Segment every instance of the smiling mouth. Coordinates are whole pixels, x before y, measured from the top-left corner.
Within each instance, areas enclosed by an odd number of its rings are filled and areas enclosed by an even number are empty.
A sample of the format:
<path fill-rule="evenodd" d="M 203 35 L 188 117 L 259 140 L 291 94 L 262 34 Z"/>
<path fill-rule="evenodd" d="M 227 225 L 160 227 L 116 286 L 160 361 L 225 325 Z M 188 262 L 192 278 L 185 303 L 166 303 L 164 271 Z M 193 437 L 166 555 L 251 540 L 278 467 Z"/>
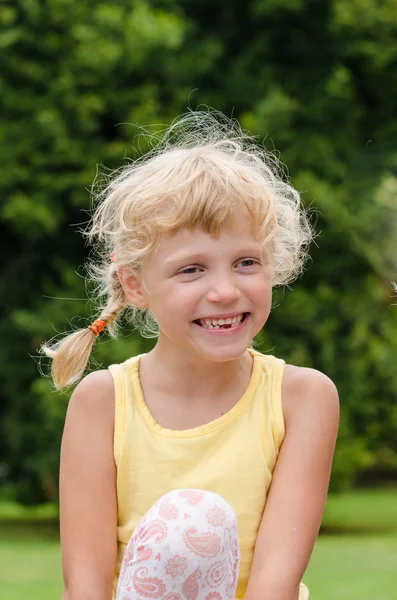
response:
<path fill-rule="evenodd" d="M 204 328 L 209 329 L 230 329 L 238 326 L 243 322 L 244 322 L 249 313 L 241 313 L 233 317 L 222 319 L 210 318 L 198 319 L 193 322 Z"/>

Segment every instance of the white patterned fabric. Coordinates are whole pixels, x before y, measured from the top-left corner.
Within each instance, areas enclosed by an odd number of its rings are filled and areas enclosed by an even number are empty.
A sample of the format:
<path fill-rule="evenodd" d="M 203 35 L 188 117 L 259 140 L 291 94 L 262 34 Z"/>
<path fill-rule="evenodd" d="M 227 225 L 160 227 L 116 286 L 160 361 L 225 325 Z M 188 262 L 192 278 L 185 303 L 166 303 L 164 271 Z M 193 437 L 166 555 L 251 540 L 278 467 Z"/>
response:
<path fill-rule="evenodd" d="M 240 554 L 237 538 L 237 521 L 233 510 L 227 502 L 217 494 L 203 490 L 189 489 L 178 489 L 165 494 L 152 506 L 137 526 L 126 548 L 120 572 L 116 600 L 144 600 L 151 599 L 174 600 L 234 600 L 237 582 Z"/>

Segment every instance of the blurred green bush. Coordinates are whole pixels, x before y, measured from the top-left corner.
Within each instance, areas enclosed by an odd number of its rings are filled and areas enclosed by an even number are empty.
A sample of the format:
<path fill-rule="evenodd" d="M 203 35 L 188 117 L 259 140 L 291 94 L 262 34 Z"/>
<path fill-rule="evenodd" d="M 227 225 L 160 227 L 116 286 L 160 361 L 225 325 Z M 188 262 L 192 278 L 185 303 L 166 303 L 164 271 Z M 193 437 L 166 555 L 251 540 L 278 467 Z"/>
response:
<path fill-rule="evenodd" d="M 34 358 L 42 341 L 91 317 L 94 309 L 87 300 L 81 265 L 88 254 L 76 225 L 86 222 L 90 205 L 89 188 L 95 176 L 97 162 L 113 168 L 146 150 L 146 141 L 131 124 L 165 123 L 190 106 L 208 104 L 235 116 L 254 133 L 266 138 L 269 150 L 277 148 L 306 204 L 317 208 L 313 215 L 319 233 L 307 274 L 290 289 L 274 291 L 275 310 L 258 340 L 260 350 L 274 353 L 291 362 L 324 370 L 336 382 L 341 396 L 342 422 L 332 481 L 334 489 L 352 485 L 364 469 L 395 475 L 397 467 L 397 307 L 392 307 L 391 279 L 396 279 L 397 199 L 397 88 L 395 84 L 397 0 L 380 3 L 362 0 L 319 2 L 308 0 L 206 0 L 194 3 L 183 0 L 45 0 L 18 0 L 0 5 L 0 44 L 4 57 L 0 73 L 3 107 L 0 126 L 1 192 L 0 227 L 3 258 L 1 262 L 0 301 L 4 316 L 0 323 L 0 397 L 0 477 L 25 503 L 56 499 L 59 444 L 68 396 L 55 395 L 48 380 L 40 378 Z M 95 360 L 106 365 L 147 349 L 149 344 L 126 329 L 122 340 L 99 342 Z"/>

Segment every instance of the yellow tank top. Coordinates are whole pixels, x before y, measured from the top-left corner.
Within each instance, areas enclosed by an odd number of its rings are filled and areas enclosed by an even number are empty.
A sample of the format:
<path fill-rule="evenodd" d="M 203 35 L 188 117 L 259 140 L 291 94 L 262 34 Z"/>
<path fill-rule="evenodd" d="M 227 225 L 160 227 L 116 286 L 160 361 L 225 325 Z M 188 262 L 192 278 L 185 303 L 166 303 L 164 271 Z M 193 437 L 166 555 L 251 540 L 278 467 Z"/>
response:
<path fill-rule="evenodd" d="M 248 583 L 256 539 L 279 450 L 285 434 L 281 400 L 281 389 L 284 361 L 249 349 L 253 357 L 252 374 L 246 391 L 234 407 L 215 421 L 187 430 L 171 430 L 161 427 L 154 419 L 145 403 L 139 379 L 139 355 L 121 364 L 109 366 L 115 384 L 115 413 L 114 454 L 117 471 L 118 525 L 118 553 L 113 595 L 114 600 L 124 550 L 137 524 L 156 500 L 169 491 L 178 488 L 200 488 L 217 493 L 229 502 L 236 514 L 241 557 L 236 599 L 242 599 Z M 307 588 L 302 584 L 299 600 L 308 598 Z"/>

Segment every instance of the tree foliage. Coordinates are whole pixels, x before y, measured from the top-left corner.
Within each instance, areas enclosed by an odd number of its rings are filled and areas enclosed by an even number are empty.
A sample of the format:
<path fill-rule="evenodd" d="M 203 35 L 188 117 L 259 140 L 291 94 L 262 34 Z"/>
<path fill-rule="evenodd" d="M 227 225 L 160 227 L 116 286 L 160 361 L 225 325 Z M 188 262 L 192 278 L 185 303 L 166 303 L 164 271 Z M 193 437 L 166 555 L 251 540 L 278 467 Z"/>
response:
<path fill-rule="evenodd" d="M 90 204 L 89 190 L 99 162 L 109 168 L 119 166 L 127 156 L 137 156 L 147 148 L 134 124 L 167 123 L 189 105 L 207 104 L 240 118 L 243 126 L 265 139 L 269 150 L 277 149 L 296 187 L 302 191 L 306 204 L 317 208 L 313 214 L 319 233 L 307 274 L 290 289 L 275 291 L 274 311 L 260 338 L 260 349 L 272 351 L 292 362 L 321 369 L 336 381 L 341 395 L 342 424 L 334 471 L 334 485 L 348 485 L 366 468 L 387 472 L 397 468 L 397 369 L 397 307 L 393 307 L 391 280 L 397 279 L 397 140 L 396 24 L 397 0 L 271 0 L 202 0 L 196 3 L 185 0 L 45 0 L 18 0 L 0 5 L 0 46 L 5 57 L 0 74 L 3 105 L 0 132 L 0 153 L 2 165 L 0 221 L 3 255 L 0 299 L 7 317 L 0 322 L 1 425 L 0 456 L 4 476 L 22 500 L 33 501 L 56 497 L 59 444 L 67 398 L 55 396 L 48 380 L 40 378 L 33 356 L 42 341 L 92 316 L 81 268 L 88 251 L 78 233 L 78 225 L 87 221 Z M 97 345 L 96 360 L 106 365 L 147 349 L 149 343 L 127 330 L 119 342 L 105 340 Z"/>

